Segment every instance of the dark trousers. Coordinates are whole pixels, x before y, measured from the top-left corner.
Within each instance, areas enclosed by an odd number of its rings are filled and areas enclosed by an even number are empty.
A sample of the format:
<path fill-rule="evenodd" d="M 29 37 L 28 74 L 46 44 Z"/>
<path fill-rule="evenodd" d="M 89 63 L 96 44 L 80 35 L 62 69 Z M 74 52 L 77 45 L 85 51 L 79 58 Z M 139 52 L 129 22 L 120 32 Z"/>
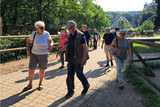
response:
<path fill-rule="evenodd" d="M 83 67 L 82 69 L 81 64 L 75 64 L 75 62 L 74 58 L 69 58 L 68 61 L 67 70 L 68 70 L 66 82 L 67 84 L 68 92 L 74 92 L 74 78 L 75 72 L 78 78 L 81 82 L 84 88 L 89 86 L 89 84 L 83 72 Z"/>
<path fill-rule="evenodd" d="M 64 57 L 65 51 L 63 51 L 62 53 L 61 51 L 60 58 L 62 65 L 64 65 Z"/>
<path fill-rule="evenodd" d="M 94 39 L 94 48 L 97 49 L 97 40 Z"/>

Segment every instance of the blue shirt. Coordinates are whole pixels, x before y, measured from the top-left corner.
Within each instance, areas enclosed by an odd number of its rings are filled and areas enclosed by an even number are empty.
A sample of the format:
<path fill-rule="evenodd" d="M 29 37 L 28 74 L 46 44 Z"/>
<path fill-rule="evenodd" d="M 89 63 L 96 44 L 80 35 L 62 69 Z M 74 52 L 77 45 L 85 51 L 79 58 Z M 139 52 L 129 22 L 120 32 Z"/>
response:
<path fill-rule="evenodd" d="M 68 40 L 68 56 L 70 57 L 74 57 L 75 44 L 75 40 L 77 32 L 77 29 L 74 34 L 73 36 L 70 32 L 70 34 Z M 83 35 L 81 39 L 81 44 L 82 44 L 86 43 L 86 39 L 84 35 Z"/>

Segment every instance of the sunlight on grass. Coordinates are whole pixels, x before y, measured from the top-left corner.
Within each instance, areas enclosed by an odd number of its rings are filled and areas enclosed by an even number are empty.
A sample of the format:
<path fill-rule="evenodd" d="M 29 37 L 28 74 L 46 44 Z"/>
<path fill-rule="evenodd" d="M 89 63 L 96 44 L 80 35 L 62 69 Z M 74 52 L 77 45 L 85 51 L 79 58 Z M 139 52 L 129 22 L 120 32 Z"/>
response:
<path fill-rule="evenodd" d="M 134 43 L 133 46 L 139 53 L 153 53 L 160 52 L 160 49 L 158 48 L 150 47 L 143 45 Z"/>

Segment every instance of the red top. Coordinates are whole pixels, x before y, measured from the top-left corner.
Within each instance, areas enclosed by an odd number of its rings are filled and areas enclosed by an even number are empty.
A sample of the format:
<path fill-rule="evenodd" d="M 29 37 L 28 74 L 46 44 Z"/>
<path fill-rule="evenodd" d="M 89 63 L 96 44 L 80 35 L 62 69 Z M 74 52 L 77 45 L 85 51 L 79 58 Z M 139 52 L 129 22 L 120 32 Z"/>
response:
<path fill-rule="evenodd" d="M 60 40 L 60 46 L 63 47 L 65 46 L 65 44 L 68 40 L 68 34 L 61 34 L 60 37 L 59 42 Z"/>

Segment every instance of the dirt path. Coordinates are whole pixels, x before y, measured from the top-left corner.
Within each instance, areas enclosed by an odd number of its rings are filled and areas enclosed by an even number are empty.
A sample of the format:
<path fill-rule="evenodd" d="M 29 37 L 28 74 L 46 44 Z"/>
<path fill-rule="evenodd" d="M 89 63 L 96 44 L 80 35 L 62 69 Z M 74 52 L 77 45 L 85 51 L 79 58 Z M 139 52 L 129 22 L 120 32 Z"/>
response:
<path fill-rule="evenodd" d="M 114 74 L 109 78 L 108 82 L 103 85 L 104 86 L 97 90 L 96 91 L 88 100 L 87 100 L 79 107 L 144 107 L 142 103 L 143 97 L 137 93 L 136 92 L 134 88 L 131 84 L 127 83 L 127 79 L 124 74 L 124 67 L 122 75 L 123 73 L 124 85 L 126 87 L 122 90 L 118 88 L 118 82 L 116 81 L 116 77 L 117 73 L 115 71 Z M 127 64 L 126 61 L 125 63 Z"/>
<path fill-rule="evenodd" d="M 18 71 L 24 69 L 28 69 L 29 62 L 29 58 L 25 59 L 22 59 L 17 61 L 13 61 L 2 64 L 0 64 L 0 75 L 8 74 L 9 73 Z M 55 60 L 56 60 L 56 56 L 54 55 L 50 55 L 49 58 L 49 62 Z"/>

